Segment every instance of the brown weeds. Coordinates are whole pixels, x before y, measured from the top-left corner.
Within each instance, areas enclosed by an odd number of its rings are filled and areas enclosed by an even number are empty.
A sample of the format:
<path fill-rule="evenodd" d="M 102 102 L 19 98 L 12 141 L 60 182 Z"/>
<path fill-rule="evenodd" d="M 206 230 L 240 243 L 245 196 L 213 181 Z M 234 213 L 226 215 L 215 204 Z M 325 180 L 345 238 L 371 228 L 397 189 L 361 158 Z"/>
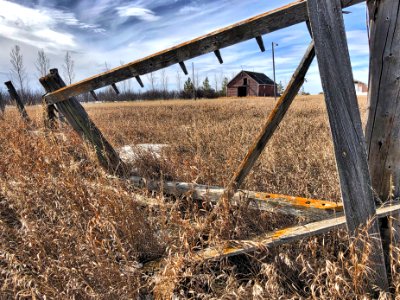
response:
<path fill-rule="evenodd" d="M 7 107 L 4 121 L 0 121 L 0 298 L 73 299 L 124 299 L 153 298 L 224 299 L 369 299 L 364 287 L 371 273 L 365 266 L 365 253 L 356 253 L 353 242 L 349 243 L 346 233 L 341 231 L 306 239 L 300 242 L 263 250 L 250 256 L 244 255 L 217 261 L 200 262 L 191 258 L 196 251 L 205 247 L 221 245 L 221 238 L 248 239 L 262 233 L 295 224 L 300 221 L 281 214 L 249 210 L 244 203 L 232 209 L 229 219 L 217 219 L 227 225 L 223 236 L 216 226 L 205 233 L 203 226 L 210 208 L 186 199 L 169 199 L 161 195 L 150 195 L 132 188 L 128 183 L 109 178 L 98 165 L 92 151 L 67 126 L 54 133 L 43 132 L 40 108 L 32 107 L 27 110 L 34 122 L 30 130 L 20 121 L 15 111 Z M 157 180 L 172 180 L 222 186 L 227 183 L 273 106 L 272 99 L 223 99 L 210 101 L 185 101 L 103 104 L 86 106 L 90 115 L 112 144 L 118 147 L 143 143 L 168 144 L 159 157 L 143 152 L 132 166 L 138 174 Z M 298 98 L 245 183 L 246 189 L 340 201 L 340 196 L 329 130 L 322 96 Z M 400 284 L 397 260 L 393 265 L 393 290 L 398 294 Z M 142 205 L 147 197 L 157 198 L 156 205 Z M 381 294 L 382 300 L 390 296 Z"/>

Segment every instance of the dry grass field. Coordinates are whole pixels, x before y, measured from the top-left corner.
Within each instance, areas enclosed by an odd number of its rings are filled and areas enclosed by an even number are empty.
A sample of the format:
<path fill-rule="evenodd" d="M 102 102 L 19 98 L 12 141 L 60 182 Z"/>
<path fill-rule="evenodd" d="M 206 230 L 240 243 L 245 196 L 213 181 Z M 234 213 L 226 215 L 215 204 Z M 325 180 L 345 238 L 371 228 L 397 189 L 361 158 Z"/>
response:
<path fill-rule="evenodd" d="M 62 135 L 43 131 L 41 107 L 30 107 L 27 112 L 35 122 L 30 128 L 25 127 L 13 109 L 7 108 L 5 118 L 0 123 L 0 299 L 147 299 L 172 297 L 186 299 L 365 299 L 373 297 L 363 292 L 370 273 L 364 266 L 365 255 L 356 252 L 344 232 L 339 231 L 288 245 L 262 250 L 250 256 L 242 256 L 203 263 L 192 259 L 195 250 L 221 240 L 220 230 L 203 231 L 202 225 L 209 213 L 187 200 L 165 199 L 165 205 L 150 207 L 142 204 L 146 192 L 133 189 L 127 182 L 110 178 L 97 164 L 94 154 L 70 128 L 64 126 Z M 143 151 L 132 167 L 143 177 L 224 186 L 245 154 L 274 104 L 272 99 L 220 99 L 214 100 L 87 104 L 85 108 L 110 142 L 116 147 L 146 143 L 168 144 L 159 157 Z M 280 127 L 245 183 L 245 189 L 340 201 L 340 194 L 328 123 L 322 96 L 297 97 Z M 225 221 L 227 237 L 245 239 L 263 232 L 299 223 L 296 218 L 237 207 Z M 146 267 L 146 263 L 161 258 L 161 272 L 154 272 Z M 398 293 L 400 281 L 395 271 L 393 293 Z M 363 119 L 366 111 L 366 98 L 361 98 L 360 105 Z M 380 294 L 381 299 L 390 299 L 389 295 Z M 164 201 L 161 194 L 152 196 Z"/>

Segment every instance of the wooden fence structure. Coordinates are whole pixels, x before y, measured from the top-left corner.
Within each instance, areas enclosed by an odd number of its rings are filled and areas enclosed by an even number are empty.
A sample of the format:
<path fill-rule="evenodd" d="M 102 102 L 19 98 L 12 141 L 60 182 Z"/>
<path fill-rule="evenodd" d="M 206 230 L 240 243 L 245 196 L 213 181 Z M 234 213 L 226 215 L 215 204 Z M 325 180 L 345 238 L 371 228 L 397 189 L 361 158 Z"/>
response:
<path fill-rule="evenodd" d="M 371 37 L 370 116 L 367 129 L 367 145 L 365 142 L 357 100 L 345 31 L 342 9 L 366 0 L 302 0 L 243 21 L 139 60 L 127 64 L 73 84 L 66 86 L 55 69 L 40 80 L 47 92 L 43 100 L 50 106 L 55 105 L 75 130 L 94 147 L 101 165 L 113 174 L 124 175 L 124 167 L 118 155 L 89 117 L 82 106 L 74 97 L 110 85 L 115 89 L 115 83 L 134 77 L 143 86 L 140 76 L 176 64 L 187 74 L 185 61 L 208 53 L 215 53 L 219 62 L 223 62 L 221 49 L 254 38 L 263 52 L 262 35 L 306 21 L 313 39 L 286 89 L 226 188 L 215 194 L 213 188 L 173 183 L 165 183 L 170 194 L 188 191 L 202 199 L 212 197 L 225 205 L 231 205 L 233 199 L 238 199 L 238 193 L 243 182 L 283 118 L 305 80 L 306 73 L 315 57 L 318 61 L 334 146 L 344 211 L 344 216 L 290 229 L 267 235 L 257 242 L 245 241 L 225 250 L 207 249 L 198 253 L 199 258 L 206 259 L 255 251 L 259 246 L 269 246 L 291 241 L 346 225 L 351 237 L 358 238 L 360 227 L 369 224 L 369 234 L 373 236 L 373 251 L 368 260 L 374 275 L 370 283 L 371 291 L 375 286 L 387 292 L 389 286 L 387 265 L 385 261 L 388 241 L 381 242 L 378 218 L 399 215 L 400 205 L 395 205 L 375 210 L 378 197 L 384 201 L 390 199 L 391 182 L 395 184 L 395 198 L 399 196 L 400 186 L 398 182 L 400 174 L 398 147 L 400 143 L 399 135 L 400 119 L 396 110 L 399 103 L 400 80 L 398 74 L 400 59 L 400 5 L 398 0 L 374 1 L 368 0 Z M 148 190 L 159 190 L 157 184 L 146 183 Z M 145 181 L 133 177 L 132 183 L 140 186 Z M 398 217 L 392 225 L 399 227 Z M 293 207 L 303 207 L 295 203 L 288 204 Z M 260 202 L 260 198 L 253 194 L 253 198 Z"/>

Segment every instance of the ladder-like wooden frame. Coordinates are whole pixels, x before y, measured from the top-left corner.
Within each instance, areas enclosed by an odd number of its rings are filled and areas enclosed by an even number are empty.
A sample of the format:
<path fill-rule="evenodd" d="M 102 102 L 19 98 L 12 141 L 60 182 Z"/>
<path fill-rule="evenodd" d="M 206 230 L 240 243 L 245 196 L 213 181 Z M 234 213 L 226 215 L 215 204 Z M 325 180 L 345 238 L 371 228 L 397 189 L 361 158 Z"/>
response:
<path fill-rule="evenodd" d="M 43 99 L 49 106 L 55 105 L 77 132 L 94 146 L 102 166 L 112 173 L 124 174 L 124 166 L 117 154 L 91 120 L 75 96 L 131 78 L 135 78 L 141 83 L 140 76 L 178 63 L 185 72 L 184 61 L 205 54 L 213 52 L 222 63 L 221 49 L 254 38 L 263 52 L 262 35 L 306 21 L 312 33 L 313 39 L 287 88 L 271 113 L 252 146 L 225 189 L 220 202 L 229 205 L 229 200 L 240 187 L 281 121 L 304 82 L 305 76 L 315 56 L 317 57 L 324 91 L 332 134 L 345 214 L 346 225 L 351 237 L 358 237 L 358 227 L 370 224 L 369 233 L 376 238 L 380 236 L 378 221 L 375 218 L 400 209 L 398 205 L 391 208 L 380 209 L 377 216 L 369 172 L 364 138 L 353 78 L 342 12 L 342 8 L 363 2 L 366 0 L 302 0 L 270 12 L 265 13 L 211 33 L 188 42 L 100 74 L 71 85 L 65 86 L 57 71 L 53 69 L 50 74 L 40 80 L 48 93 Z M 371 286 L 377 286 L 384 290 L 388 290 L 388 283 L 381 240 L 373 238 L 374 250 L 369 260 L 371 269 L 375 270 Z M 302 233 L 298 237 L 319 233 L 344 224 L 344 218 L 329 221 L 326 226 L 309 225 L 310 229 L 299 229 Z M 284 235 L 267 237 L 264 246 L 272 245 L 271 241 L 288 241 L 295 240 Z M 256 247 L 243 247 L 228 253 L 244 253 Z M 215 252 L 209 251 L 206 257 L 216 257 Z M 296 234 L 297 229 L 291 229 L 291 235 Z"/>

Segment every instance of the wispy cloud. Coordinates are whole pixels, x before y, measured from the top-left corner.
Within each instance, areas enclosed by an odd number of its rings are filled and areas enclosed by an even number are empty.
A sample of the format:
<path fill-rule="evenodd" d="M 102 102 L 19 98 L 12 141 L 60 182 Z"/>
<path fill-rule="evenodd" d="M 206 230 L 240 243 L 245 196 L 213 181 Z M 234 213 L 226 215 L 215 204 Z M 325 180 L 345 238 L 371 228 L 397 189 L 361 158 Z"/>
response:
<path fill-rule="evenodd" d="M 84 23 L 78 20 L 73 13 L 61 11 L 56 9 L 39 8 L 32 8 L 8 1 L 0 0 L 0 36 L 13 40 L 49 50 L 54 50 L 58 48 L 76 48 L 77 44 L 74 36 L 72 32 L 68 30 L 60 30 L 62 26 L 77 28 L 83 30 L 87 30 L 98 33 L 105 30 L 97 25 Z"/>
<path fill-rule="evenodd" d="M 160 17 L 155 14 L 154 12 L 149 9 L 141 7 L 137 7 L 132 5 L 127 5 L 125 6 L 121 6 L 116 8 L 120 17 L 135 17 L 139 19 L 139 20 L 146 21 L 150 22 L 159 20 Z"/>
<path fill-rule="evenodd" d="M 251 0 L 82 0 L 46 0 L 16 0 L 10 1 L 0 0 L 0 42 L 3 49 L 9 49 L 15 44 L 21 44 L 29 68 L 33 68 L 37 48 L 44 48 L 51 54 L 52 66 L 60 67 L 66 50 L 73 50 L 76 69 L 76 79 L 82 79 L 104 71 L 104 60 L 111 67 L 117 67 L 121 61 L 130 62 L 144 57 L 156 52 L 264 12 L 287 4 L 289 0 L 271 0 L 267 1 Z M 225 76 L 231 77 L 243 68 L 265 73 L 272 77 L 272 63 L 271 42 L 280 44 L 276 49 L 277 81 L 287 82 L 298 65 L 310 40 L 309 33 L 304 23 L 263 36 L 267 49 L 266 53 L 260 53 L 255 39 L 220 50 L 225 63 L 220 66 L 213 53 L 186 62 L 189 68 L 193 61 L 201 82 L 206 75 L 210 78 Z M 367 81 L 368 73 L 368 41 L 365 25 L 365 4 L 348 8 L 353 13 L 345 16 L 348 41 L 355 77 L 360 80 Z M 307 75 L 306 91 L 316 93 L 322 91 L 316 61 Z M 181 72 L 178 65 L 166 69 L 171 89 L 175 88 L 177 71 Z M 0 69 L 7 70 L 9 62 L 7 50 L 0 53 Z M 0 72 L 0 79 L 4 77 Z"/>

